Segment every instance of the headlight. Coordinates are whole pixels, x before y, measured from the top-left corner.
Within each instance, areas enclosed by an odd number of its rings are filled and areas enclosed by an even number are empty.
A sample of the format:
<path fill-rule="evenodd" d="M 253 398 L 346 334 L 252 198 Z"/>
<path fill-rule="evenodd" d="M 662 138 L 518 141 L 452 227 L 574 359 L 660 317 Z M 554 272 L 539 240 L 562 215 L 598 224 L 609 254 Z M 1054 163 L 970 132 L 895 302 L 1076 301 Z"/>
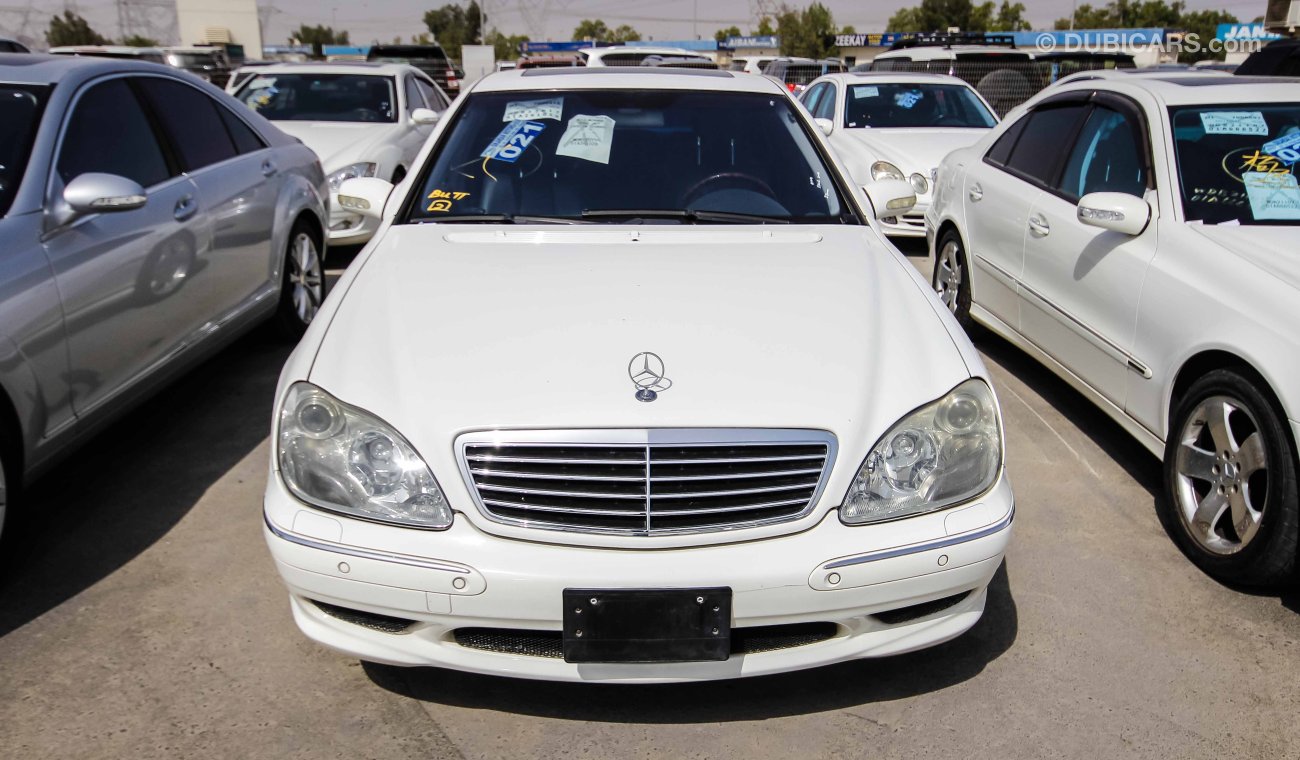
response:
<path fill-rule="evenodd" d="M 914 191 L 918 195 L 925 194 L 929 189 L 929 182 L 921 173 L 914 173 L 909 177 L 909 181 Z"/>
<path fill-rule="evenodd" d="M 345 180 L 363 177 L 375 177 L 377 170 L 377 164 L 364 162 L 350 165 L 342 168 L 328 175 L 327 180 L 331 191 L 337 192 L 340 186 Z"/>
<path fill-rule="evenodd" d="M 419 528 L 446 529 L 452 524 L 453 513 L 427 465 L 399 433 L 370 414 L 343 403 L 311 384 L 300 382 L 290 387 L 279 414 L 279 461 L 281 478 L 295 496 L 315 506 L 359 517 Z"/>
<path fill-rule="evenodd" d="M 841 520 L 846 524 L 857 525 L 911 516 L 942 509 L 979 496 L 993 486 L 1001 466 L 1000 423 L 991 391 L 983 380 L 973 379 L 964 382 L 944 397 L 911 413 L 899 422 L 877 442 L 859 469 L 840 511 Z"/>
<path fill-rule="evenodd" d="M 884 161 L 877 161 L 871 165 L 871 175 L 873 180 L 890 179 L 896 179 L 906 181 L 906 177 L 900 169 L 891 163 Z"/>

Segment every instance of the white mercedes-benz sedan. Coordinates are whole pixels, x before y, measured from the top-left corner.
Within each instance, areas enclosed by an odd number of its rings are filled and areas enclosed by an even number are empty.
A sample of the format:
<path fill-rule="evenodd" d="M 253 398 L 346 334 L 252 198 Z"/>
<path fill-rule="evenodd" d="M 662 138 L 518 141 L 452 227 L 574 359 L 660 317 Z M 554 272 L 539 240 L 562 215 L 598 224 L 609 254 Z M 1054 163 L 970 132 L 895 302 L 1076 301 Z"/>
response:
<path fill-rule="evenodd" d="M 234 97 L 316 152 L 326 173 L 333 200 L 342 181 L 358 177 L 377 177 L 399 183 L 406 175 L 440 115 L 450 104 L 445 94 L 425 73 L 407 64 L 350 62 L 346 63 L 276 64 L 261 67 L 236 90 Z M 367 242 L 377 227 L 375 220 L 339 207 L 336 202 L 331 205 L 328 239 L 332 245 L 353 245 Z"/>
<path fill-rule="evenodd" d="M 937 74 L 882 72 L 854 72 L 827 75 L 809 84 L 801 99 L 858 185 L 877 180 L 891 178 L 910 182 L 918 199 L 914 208 L 904 214 L 882 215 L 881 224 L 887 236 L 924 238 L 925 234 L 925 214 L 931 203 L 933 182 L 941 160 L 952 151 L 976 143 L 999 122 L 992 109 L 973 87 L 957 77 Z"/>
<path fill-rule="evenodd" d="M 1004 472 L 1001 418 L 986 370 L 958 325 L 870 218 L 911 204 L 911 189 L 896 180 L 855 188 L 804 111 L 770 79 L 718 71 L 608 68 L 527 70 L 489 75 L 453 106 L 402 187 L 371 178 L 344 182 L 339 202 L 383 220 L 378 232 L 340 281 L 282 373 L 275 403 L 272 469 L 265 498 L 265 534 L 300 627 L 310 638 L 364 660 L 555 680 L 629 682 L 717 679 L 771 673 L 917 649 L 954 638 L 977 622 L 1010 536 L 1014 501 Z"/>
<path fill-rule="evenodd" d="M 1067 380 L 1164 461 L 1164 492 L 1158 500 L 1167 530 L 1191 559 L 1210 575 L 1237 583 L 1275 585 L 1292 578 L 1297 550 L 1296 440 L 1300 429 L 1300 344 L 1294 326 L 1300 319 L 1300 259 L 1295 254 L 1300 194 L 1294 169 L 1300 158 L 1300 84 L 1276 78 L 1126 76 L 1054 87 L 1018 111 L 984 141 L 948 156 L 940 169 L 937 199 L 928 216 L 931 249 L 937 256 L 933 286 L 960 321 L 984 325 L 1013 342 Z"/>

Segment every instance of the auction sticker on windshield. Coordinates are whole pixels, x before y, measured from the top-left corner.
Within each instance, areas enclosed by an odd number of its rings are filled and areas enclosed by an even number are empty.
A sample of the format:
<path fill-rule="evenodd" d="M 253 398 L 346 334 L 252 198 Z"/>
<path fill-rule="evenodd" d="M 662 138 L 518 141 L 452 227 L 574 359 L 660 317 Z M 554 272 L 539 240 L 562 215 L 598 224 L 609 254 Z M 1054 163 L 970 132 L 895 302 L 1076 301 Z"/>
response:
<path fill-rule="evenodd" d="M 1242 176 L 1247 192 L 1252 213 L 1256 220 L 1300 220 L 1300 186 L 1295 175 L 1289 173 L 1245 172 Z"/>
<path fill-rule="evenodd" d="M 552 98 L 548 99 L 509 102 L 506 106 L 502 121 L 508 121 L 544 119 L 561 120 L 563 105 L 563 98 Z"/>
<path fill-rule="evenodd" d="M 615 123 L 613 118 L 603 115 L 575 115 L 569 121 L 556 150 L 556 155 L 577 158 L 608 165 Z"/>
<path fill-rule="evenodd" d="M 1239 112 L 1204 112 L 1200 114 L 1201 122 L 1206 134 L 1249 135 L 1267 136 L 1269 132 L 1268 127 L 1261 112 L 1257 111 L 1241 111 Z"/>
<path fill-rule="evenodd" d="M 480 155 L 482 158 L 499 160 L 509 163 L 515 162 L 531 144 L 536 137 L 545 129 L 545 124 L 533 121 L 513 121 L 506 126 Z"/>

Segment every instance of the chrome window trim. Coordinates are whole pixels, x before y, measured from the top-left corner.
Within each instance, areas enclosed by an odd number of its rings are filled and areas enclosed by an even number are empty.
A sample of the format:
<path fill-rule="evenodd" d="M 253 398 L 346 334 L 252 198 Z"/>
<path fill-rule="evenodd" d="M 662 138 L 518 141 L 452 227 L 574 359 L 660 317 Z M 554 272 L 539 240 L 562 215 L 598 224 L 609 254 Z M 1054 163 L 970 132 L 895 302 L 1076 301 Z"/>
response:
<path fill-rule="evenodd" d="M 837 438 L 830 431 L 809 429 L 718 428 L 632 428 L 617 429 L 486 430 L 463 433 L 455 439 L 454 448 L 463 482 L 480 515 L 489 522 L 544 531 L 640 537 L 732 532 L 745 529 L 798 521 L 810 515 L 818 505 L 834 468 L 838 452 Z M 826 456 L 823 471 L 805 508 L 798 513 L 771 519 L 679 528 L 649 529 L 649 511 L 645 530 L 582 527 L 503 517 L 495 514 L 485 505 L 472 475 L 466 453 L 467 446 L 484 444 L 544 446 L 614 446 L 729 445 L 826 445 Z M 647 488 L 649 488 L 649 462 L 647 462 Z"/>

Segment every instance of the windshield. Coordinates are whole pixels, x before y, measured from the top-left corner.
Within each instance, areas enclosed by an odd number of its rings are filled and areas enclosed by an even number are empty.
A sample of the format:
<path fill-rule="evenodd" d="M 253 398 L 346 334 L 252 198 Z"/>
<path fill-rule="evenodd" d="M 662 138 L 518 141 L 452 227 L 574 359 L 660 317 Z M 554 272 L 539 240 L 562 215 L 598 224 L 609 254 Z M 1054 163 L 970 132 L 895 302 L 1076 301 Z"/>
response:
<path fill-rule="evenodd" d="M 819 223 L 844 223 L 847 212 L 832 175 L 786 99 L 763 94 L 670 90 L 624 91 L 598 90 L 551 93 L 484 93 L 471 96 L 433 154 L 419 186 L 422 192 L 407 219 L 415 222 L 468 217 L 546 217 L 580 221 L 631 222 L 642 220 L 689 222 L 756 221 Z M 723 219 L 719 215 L 753 217 Z"/>
<path fill-rule="evenodd" d="M 1170 114 L 1185 217 L 1187 221 L 1209 224 L 1296 224 L 1300 217 L 1300 190 L 1295 173 L 1296 162 L 1300 160 L 1300 103 L 1266 103 L 1170 108 Z"/>
<path fill-rule="evenodd" d="M 11 85 L 0 85 L 0 217 L 7 213 L 21 182 L 39 120 L 45 95 L 44 88 L 30 88 Z"/>
<path fill-rule="evenodd" d="M 861 128 L 906 128 L 925 127 L 992 128 L 996 123 L 996 119 L 975 94 L 962 85 L 902 83 L 851 84 L 845 103 L 845 126 Z"/>
<path fill-rule="evenodd" d="M 270 120 L 357 122 L 394 122 L 396 118 L 396 102 L 392 77 L 348 74 L 268 73 L 257 75 L 238 91 L 235 98 Z"/>

